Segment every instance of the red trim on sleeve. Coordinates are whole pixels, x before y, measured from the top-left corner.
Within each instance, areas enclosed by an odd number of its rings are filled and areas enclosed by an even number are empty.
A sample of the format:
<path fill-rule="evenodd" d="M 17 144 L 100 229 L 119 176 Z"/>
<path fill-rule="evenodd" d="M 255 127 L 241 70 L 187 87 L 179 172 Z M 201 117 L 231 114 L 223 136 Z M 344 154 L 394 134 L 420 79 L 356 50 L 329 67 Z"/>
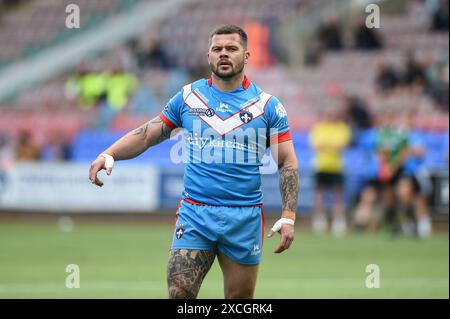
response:
<path fill-rule="evenodd" d="M 273 144 L 281 143 L 287 141 L 292 140 L 292 138 L 290 132 L 291 131 L 285 131 L 287 132 L 280 133 L 270 137 L 270 143 Z"/>
<path fill-rule="evenodd" d="M 172 129 L 175 129 L 177 126 L 170 121 L 163 113 L 160 113 L 160 117 L 163 122 Z"/>

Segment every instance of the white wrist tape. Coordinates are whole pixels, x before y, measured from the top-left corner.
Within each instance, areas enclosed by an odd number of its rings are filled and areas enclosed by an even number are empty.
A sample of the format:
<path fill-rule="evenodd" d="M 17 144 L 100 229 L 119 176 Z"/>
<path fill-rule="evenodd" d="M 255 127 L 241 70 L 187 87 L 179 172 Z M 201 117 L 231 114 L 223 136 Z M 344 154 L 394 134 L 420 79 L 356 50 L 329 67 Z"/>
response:
<path fill-rule="evenodd" d="M 111 156 L 107 154 L 103 153 L 99 156 L 103 156 L 105 159 L 105 165 L 104 163 L 105 168 L 112 168 L 114 165 L 114 158 Z"/>
<path fill-rule="evenodd" d="M 294 225 L 294 220 L 287 218 L 281 218 L 273 225 L 272 230 L 274 232 L 278 232 L 281 228 L 283 224 Z"/>

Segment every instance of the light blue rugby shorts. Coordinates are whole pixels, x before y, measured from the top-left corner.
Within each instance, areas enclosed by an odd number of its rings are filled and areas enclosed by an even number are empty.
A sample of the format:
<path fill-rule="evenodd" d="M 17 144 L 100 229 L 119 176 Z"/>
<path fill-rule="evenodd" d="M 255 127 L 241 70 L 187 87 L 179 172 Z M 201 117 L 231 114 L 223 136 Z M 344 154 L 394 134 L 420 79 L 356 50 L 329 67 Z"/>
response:
<path fill-rule="evenodd" d="M 225 206 L 212 206 L 200 203 L 187 199 L 183 199 L 180 203 L 177 213 L 171 247 L 171 249 L 209 250 L 215 248 L 235 262 L 241 264 L 259 264 L 262 253 L 264 234 L 264 215 L 262 205 L 233 207 Z"/>

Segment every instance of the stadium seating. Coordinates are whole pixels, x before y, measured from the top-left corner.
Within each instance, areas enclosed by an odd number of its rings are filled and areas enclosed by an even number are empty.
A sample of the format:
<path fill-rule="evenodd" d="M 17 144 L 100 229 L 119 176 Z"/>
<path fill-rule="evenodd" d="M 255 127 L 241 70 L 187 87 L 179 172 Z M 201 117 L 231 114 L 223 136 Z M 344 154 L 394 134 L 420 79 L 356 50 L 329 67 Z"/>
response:
<path fill-rule="evenodd" d="M 72 30 L 65 28 L 66 6 L 72 2 L 69 1 L 33 1 L 24 3 L 20 8 L 4 16 L 0 33 L 0 43 L 8 43 L 8 46 L 4 46 L 0 52 L 0 63 L 6 64 L 21 58 L 31 56 L 37 53 L 44 48 L 51 46 L 66 40 L 75 34 Z M 128 8 L 138 0 L 80 0 L 76 2 L 82 12 L 80 16 L 83 25 L 82 32 L 87 31 L 102 21 L 106 16 Z"/>
<path fill-rule="evenodd" d="M 383 95 L 377 93 L 374 84 L 378 62 L 386 61 L 398 67 L 403 67 L 406 52 L 411 50 L 418 59 L 438 59 L 443 52 L 448 52 L 448 33 L 429 33 L 429 17 L 424 15 L 422 7 L 412 6 L 403 14 L 383 16 L 383 35 L 385 46 L 382 51 L 364 52 L 348 49 L 335 53 L 326 53 L 321 63 L 315 68 L 290 68 L 275 63 L 262 69 L 252 68 L 248 70 L 249 78 L 281 100 L 288 111 L 296 149 L 302 158 L 301 165 L 310 167 L 313 153 L 308 144 L 307 132 L 312 125 L 319 120 L 322 113 L 326 108 L 340 106 L 340 101 L 336 98 L 343 93 L 356 94 L 367 100 L 370 109 L 374 114 L 381 115 L 387 110 L 405 110 L 414 107 L 419 113 L 415 127 L 432 132 L 429 137 L 430 149 L 428 164 L 435 165 L 442 156 L 442 134 L 448 134 L 448 115 L 442 116 L 428 97 L 417 93 L 406 93 Z M 242 24 L 246 21 L 280 22 L 291 13 L 315 2 L 311 0 L 276 0 L 228 1 L 213 0 L 207 2 L 187 4 L 185 8 L 160 25 L 158 33 L 171 60 L 182 67 L 192 69 L 205 66 L 205 52 L 207 36 L 212 27 L 226 21 Z M 167 101 L 189 78 L 183 69 L 170 69 L 150 68 L 140 72 L 139 77 L 143 90 L 139 99 L 132 98 L 128 112 L 121 113 L 112 121 L 111 128 L 114 132 L 124 132 L 137 126 L 158 113 Z M 51 40 L 47 31 L 64 23 L 53 14 L 62 9 L 63 4 L 57 1 L 33 2 L 8 15 L 0 32 L 0 41 L 7 44 L 12 37 L 16 41 L 1 50 L 0 56 L 16 56 L 24 47 L 19 44 L 46 43 Z M 18 97 L 18 104 L 40 110 L 42 118 L 48 109 L 61 109 L 68 114 L 67 119 L 58 112 L 48 120 L 41 120 L 42 126 L 51 128 L 55 126 L 68 130 L 71 136 L 79 129 L 89 128 L 92 119 L 96 116 L 95 112 L 67 112 L 64 90 L 66 74 L 50 83 L 23 93 Z M 91 1 L 79 1 L 85 20 L 99 13 L 107 15 L 130 7 L 139 0 L 121 0 Z M 8 111 L 0 116 L 3 130 L 14 132 L 25 124 L 15 125 L 10 123 L 36 123 L 38 115 L 28 116 L 28 111 Z M 355 137 L 355 154 L 361 150 L 368 151 L 373 147 L 374 131 L 367 131 Z M 116 58 L 115 49 L 92 59 L 93 65 L 107 65 Z M 79 149 L 74 159 L 83 161 L 90 156 Z M 153 30 L 143 29 L 139 40 L 145 39 Z M 32 30 L 20 31 L 25 22 L 34 26 Z M 62 121 L 73 124 L 65 126 L 59 125 Z M 352 150 L 348 154 L 352 162 Z M 98 152 L 100 146 L 92 148 Z M 14 32 L 21 35 L 15 38 Z"/>

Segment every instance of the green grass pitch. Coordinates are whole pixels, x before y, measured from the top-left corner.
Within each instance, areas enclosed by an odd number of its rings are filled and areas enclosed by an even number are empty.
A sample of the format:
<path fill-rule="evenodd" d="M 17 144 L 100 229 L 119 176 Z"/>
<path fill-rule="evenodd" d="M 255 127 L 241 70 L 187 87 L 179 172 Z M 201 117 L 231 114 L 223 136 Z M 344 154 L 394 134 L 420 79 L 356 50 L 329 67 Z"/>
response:
<path fill-rule="evenodd" d="M 169 223 L 154 223 L 146 222 L 138 224 L 124 223 L 76 223 L 72 232 L 62 232 L 55 223 L 39 223 L 4 221 L 0 224 L 0 298 L 167 298 L 165 277 L 167 257 L 173 226 Z M 317 236 L 298 228 L 292 248 L 280 255 L 272 253 L 278 242 L 278 238 L 266 239 L 255 295 L 258 298 L 449 298 L 449 234 L 436 234 L 428 240 L 405 238 L 392 239 L 386 234 L 371 235 L 351 234 L 339 239 L 329 235 Z M 206 278 L 198 298 L 223 298 L 221 271 L 216 261 Z M 70 264 L 77 264 L 80 268 L 80 289 L 69 289 L 65 287 L 66 267 Z M 377 264 L 380 269 L 380 288 L 366 289 L 366 266 L 370 264 Z"/>

